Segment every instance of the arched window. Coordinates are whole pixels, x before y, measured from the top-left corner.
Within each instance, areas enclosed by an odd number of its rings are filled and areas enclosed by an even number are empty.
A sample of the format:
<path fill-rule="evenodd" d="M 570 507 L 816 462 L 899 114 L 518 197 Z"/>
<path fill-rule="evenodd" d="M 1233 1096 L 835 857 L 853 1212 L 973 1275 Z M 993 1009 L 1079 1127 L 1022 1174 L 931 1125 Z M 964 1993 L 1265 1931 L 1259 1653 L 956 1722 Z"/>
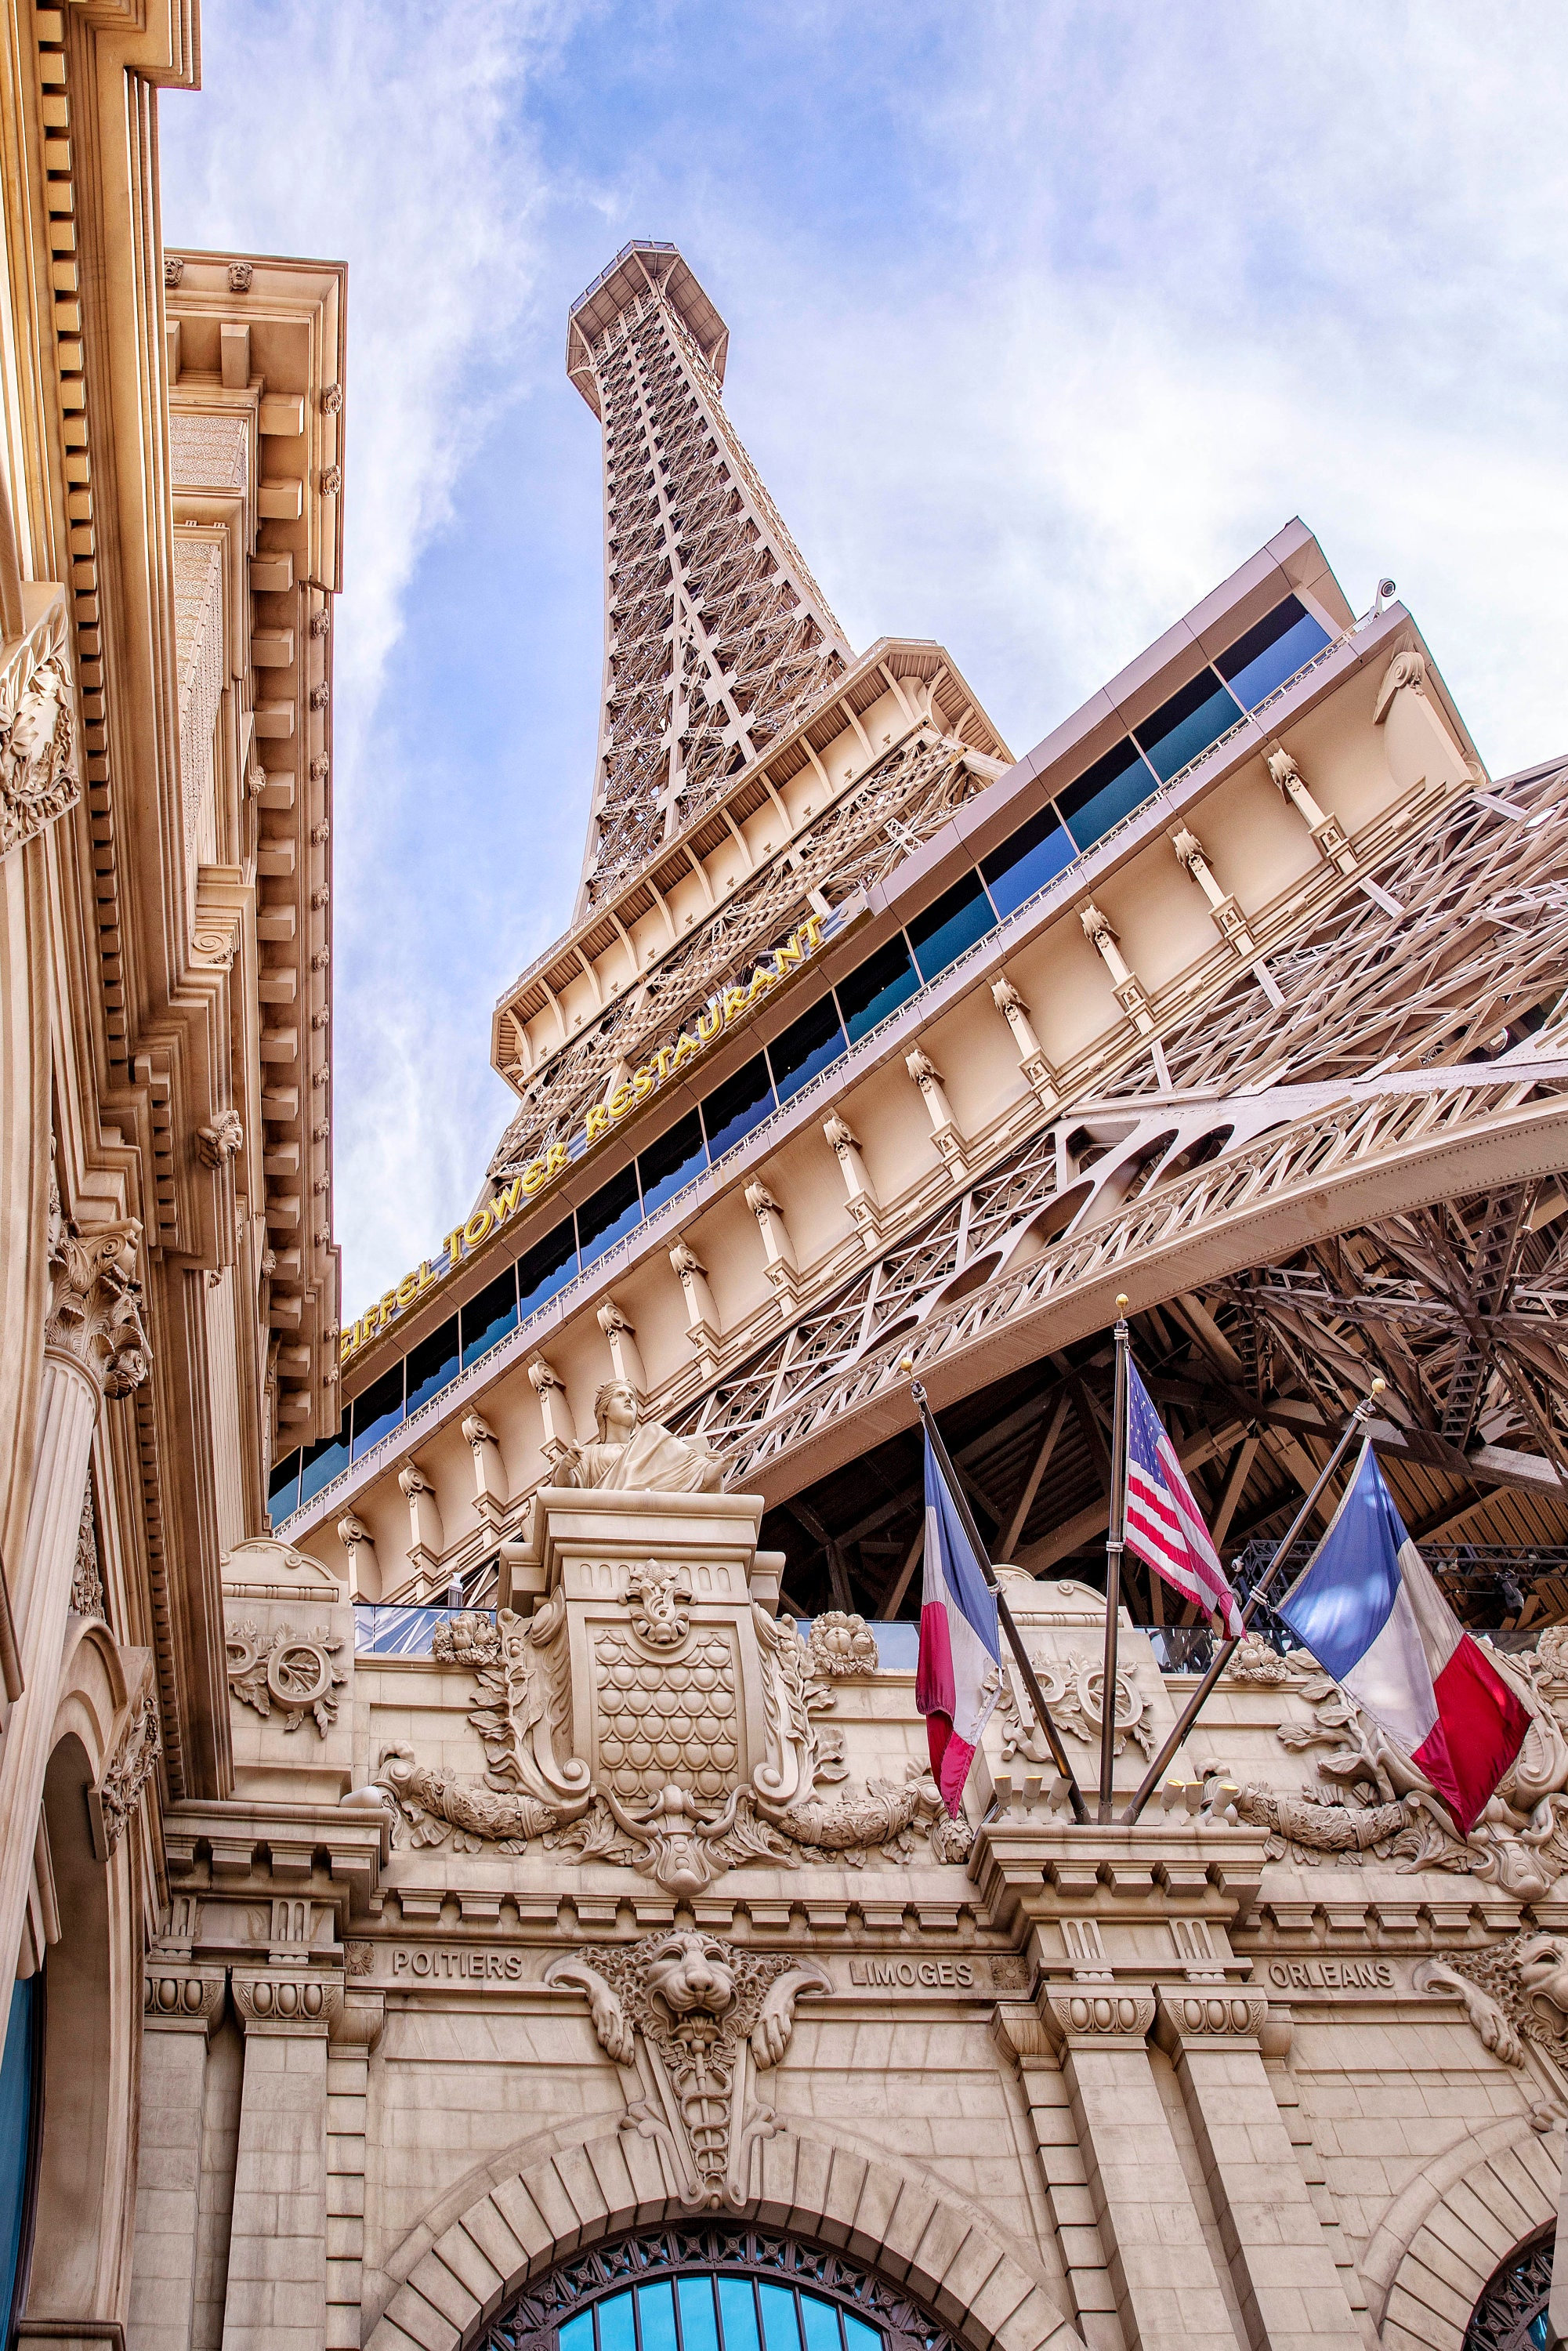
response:
<path fill-rule="evenodd" d="M 483 2351 L 956 2351 L 946 2330 L 907 2294 L 849 2256 L 774 2231 L 737 2225 L 697 2223 L 643 2232 L 565 2261 L 527 2290 L 483 2338 Z"/>
<path fill-rule="evenodd" d="M 1546 2351 L 1549 2338 L 1547 2307 L 1551 2293 L 1554 2231 L 1551 2227 L 1515 2248 L 1493 2273 L 1477 2303 L 1467 2329 L 1463 2351 Z"/>

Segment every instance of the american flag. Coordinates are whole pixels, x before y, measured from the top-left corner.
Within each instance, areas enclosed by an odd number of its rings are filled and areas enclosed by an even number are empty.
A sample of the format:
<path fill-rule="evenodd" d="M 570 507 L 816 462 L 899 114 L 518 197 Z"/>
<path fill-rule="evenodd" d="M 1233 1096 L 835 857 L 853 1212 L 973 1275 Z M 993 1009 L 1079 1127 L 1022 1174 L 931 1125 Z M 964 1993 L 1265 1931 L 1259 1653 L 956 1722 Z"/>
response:
<path fill-rule="evenodd" d="M 1220 1611 L 1228 1635 L 1239 1638 L 1243 1631 L 1239 1611 L 1201 1513 L 1182 1470 L 1176 1453 L 1129 1357 L 1128 1369 L 1125 1546 L 1185 1599 L 1194 1602 L 1205 1612 Z"/>

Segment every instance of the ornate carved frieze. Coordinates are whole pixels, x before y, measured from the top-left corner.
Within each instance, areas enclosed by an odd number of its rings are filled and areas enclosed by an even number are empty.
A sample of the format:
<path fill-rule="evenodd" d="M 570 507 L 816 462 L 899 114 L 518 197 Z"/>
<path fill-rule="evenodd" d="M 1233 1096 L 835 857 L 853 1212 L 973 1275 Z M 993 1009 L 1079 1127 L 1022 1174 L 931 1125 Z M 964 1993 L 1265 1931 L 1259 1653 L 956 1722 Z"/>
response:
<path fill-rule="evenodd" d="M 195 1968 L 170 1959 L 156 1950 L 151 1953 L 145 1965 L 143 2019 L 147 2029 L 209 2033 L 221 2012 L 225 1987 L 225 1972 L 224 1969 Z"/>
<path fill-rule="evenodd" d="M 630 1946 L 592 1946 L 554 1961 L 545 1973 L 547 1985 L 587 1994 L 595 2035 L 609 2059 L 637 2076 L 622 2126 L 656 2142 L 669 2160 L 683 2200 L 713 2208 L 747 2200 L 751 2148 L 781 2127 L 772 2110 L 752 2095 L 752 2074 L 779 2064 L 789 2047 L 798 1998 L 831 1989 L 831 1980 L 816 1960 L 743 1950 L 715 1937 L 678 1930 L 647 1936 Z"/>
<path fill-rule="evenodd" d="M 1155 1993 L 1147 1988 L 1111 1985 L 1103 1990 L 1051 1985 L 1042 1987 L 1036 2004 L 1046 2032 L 1056 2047 L 1067 2049 L 1119 2043 L 1140 2044 L 1145 2042 L 1155 2021 L 1156 2007 Z"/>
<path fill-rule="evenodd" d="M 246 2033 L 257 2030 L 323 2036 L 335 2030 L 344 2007 L 341 1979 L 324 1970 L 287 1972 L 269 1967 L 256 1970 L 234 1969 L 231 1980 L 235 2007 Z"/>
<path fill-rule="evenodd" d="M 74 723 L 63 610 L 56 603 L 18 645 L 0 673 L 0 855 L 34 838 L 78 800 L 81 792 L 74 759 Z"/>
<path fill-rule="evenodd" d="M 862 1866 L 872 1855 L 905 1857 L 920 1834 L 941 1861 L 964 1857 L 970 1832 L 947 1819 L 926 1771 L 843 1790 L 842 1737 L 817 1719 L 834 1704 L 829 1679 L 818 1677 L 792 1621 L 753 1596 L 755 1505 L 716 1517 L 721 1498 L 607 1493 L 588 1502 L 559 1488 L 545 1494 L 538 1543 L 563 1543 L 549 1568 L 550 1587 L 531 1618 L 504 1607 L 494 1622 L 459 1616 L 444 1629 L 437 1654 L 476 1675 L 469 1719 L 489 1766 L 482 1782 L 452 1775 L 402 1742 L 382 1749 L 376 1771 L 413 1843 L 520 1852 L 538 1839 L 549 1851 L 632 1866 L 674 1894 L 691 1896 L 733 1866 L 830 1859 Z M 853 1671 L 867 1669 L 854 1644 L 875 1646 L 863 1624 L 844 1619 Z"/>
<path fill-rule="evenodd" d="M 71 1609 L 79 1615 L 106 1620 L 107 1613 L 97 1541 L 93 1489 L 90 1476 L 84 1492 L 71 1587 Z"/>
<path fill-rule="evenodd" d="M 83 1237 L 68 1230 L 57 1210 L 51 1217 L 49 1253 L 51 1299 L 45 1333 L 46 1351 L 77 1365 L 110 1398 L 129 1395 L 143 1383 L 151 1367 L 151 1349 L 141 1314 L 141 1285 L 137 1276 L 137 1254 L 141 1228 L 137 1219 L 117 1221 Z"/>
<path fill-rule="evenodd" d="M 206 1167 L 217 1170 L 227 1165 L 244 1146 L 244 1128 L 238 1113 L 231 1108 L 219 1111 L 210 1123 L 197 1129 L 193 1139 L 197 1155 Z"/>
<path fill-rule="evenodd" d="M 1098 1750 L 1103 1714 L 1103 1665 L 1098 1656 L 1056 1656 L 1040 1650 L 1031 1657 L 1040 1679 L 1041 1693 L 1060 1729 Z M 1002 1761 L 1010 1762 L 1020 1754 L 1028 1761 L 1050 1767 L 1052 1758 L 1030 1710 L 1026 1729 L 1010 1668 L 1002 1676 L 999 1716 L 1004 1727 Z M 1129 1737 L 1146 1757 L 1153 1751 L 1154 1740 L 1145 1700 L 1131 1674 L 1119 1670 L 1115 1678 L 1114 1753 L 1121 1756 Z"/>
<path fill-rule="evenodd" d="M 1266 1993 L 1217 1986 L 1211 1990 L 1195 1986 L 1182 1990 L 1156 1987 L 1158 2029 L 1162 2043 L 1172 2048 L 1240 2040 L 1256 2041 L 1263 2030 L 1269 2008 Z"/>
<path fill-rule="evenodd" d="M 293 1732 L 309 1717 L 323 1740 L 336 1720 L 340 1701 L 336 1694 L 348 1681 L 334 1661 L 344 1644 L 324 1625 L 307 1636 L 282 1624 L 266 1636 L 253 1619 L 229 1626 L 227 1639 L 227 1674 L 232 1695 L 263 1717 L 270 1717 L 275 1708 L 284 1715 L 284 1729 Z"/>
<path fill-rule="evenodd" d="M 160 1711 L 155 1691 L 148 1688 L 131 1712 L 96 1792 L 107 1854 L 113 1854 L 157 1764 L 161 1754 Z"/>

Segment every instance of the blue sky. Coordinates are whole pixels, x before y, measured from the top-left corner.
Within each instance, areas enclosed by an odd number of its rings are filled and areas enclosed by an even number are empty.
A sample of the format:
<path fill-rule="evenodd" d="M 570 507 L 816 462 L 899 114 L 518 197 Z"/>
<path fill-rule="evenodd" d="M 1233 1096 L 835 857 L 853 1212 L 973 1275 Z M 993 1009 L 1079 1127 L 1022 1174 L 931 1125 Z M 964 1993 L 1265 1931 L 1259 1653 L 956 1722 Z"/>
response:
<path fill-rule="evenodd" d="M 674 239 L 732 328 L 726 402 L 853 643 L 902 632 L 944 641 L 1017 752 L 1031 744 L 1295 512 L 1313 527 L 1358 611 L 1386 571 L 1415 611 L 1494 773 L 1568 749 L 1565 385 L 1568 381 L 1568 152 L 1558 120 L 1568 20 L 1558 5 L 1301 5 L 1258 0 L 811 5 L 440 0 L 203 0 L 203 90 L 164 97 L 161 116 L 165 240 L 348 260 L 347 564 L 335 648 L 336 1217 L 350 1315 L 438 1242 L 470 1203 L 511 1098 L 486 1061 L 495 996 L 568 921 L 580 864 L 596 729 L 602 628 L 597 429 L 561 367 L 569 303 L 631 235 Z"/>

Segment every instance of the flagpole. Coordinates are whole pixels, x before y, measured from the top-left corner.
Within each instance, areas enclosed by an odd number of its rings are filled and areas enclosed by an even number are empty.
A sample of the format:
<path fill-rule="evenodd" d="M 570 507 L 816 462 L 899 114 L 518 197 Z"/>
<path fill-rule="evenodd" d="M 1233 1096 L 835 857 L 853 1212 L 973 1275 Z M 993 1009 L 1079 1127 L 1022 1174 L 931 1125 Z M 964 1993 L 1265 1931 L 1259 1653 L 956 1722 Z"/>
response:
<path fill-rule="evenodd" d="M 912 1383 L 911 1395 L 918 1407 L 925 1431 L 988 1588 L 996 1598 L 999 1623 L 1006 1635 L 1056 1767 L 1066 1782 L 1074 1821 L 1082 1824 L 1089 1820 L 1087 1806 L 1059 1732 L 1051 1715 L 1034 1667 L 1030 1659 L 977 1526 L 965 1494 L 930 1408 L 924 1385 L 918 1381 Z"/>
<path fill-rule="evenodd" d="M 1375 1400 L 1384 1391 L 1386 1383 L 1379 1376 L 1372 1382 L 1370 1395 L 1353 1410 L 1327 1461 L 1241 1611 L 1241 1624 L 1245 1629 L 1276 1579 L 1301 1530 L 1348 1447 L 1375 1410 Z M 1223 1642 L 1210 1666 L 1153 1761 L 1122 1818 L 1120 1825 L 1129 1826 L 1135 1823 L 1167 1765 L 1189 1730 L 1239 1643 L 1234 1636 Z"/>
<path fill-rule="evenodd" d="M 1102 1825 L 1112 1822 L 1116 1703 L 1116 1681 L 1122 1559 L 1125 1535 L 1127 1477 L 1128 1352 L 1127 1296 L 1120 1293 L 1115 1300 L 1118 1318 L 1114 1326 L 1115 1366 L 1110 1508 L 1106 1550 L 1106 1610 L 1103 1668 L 1101 1747 L 1097 1818 Z"/>

